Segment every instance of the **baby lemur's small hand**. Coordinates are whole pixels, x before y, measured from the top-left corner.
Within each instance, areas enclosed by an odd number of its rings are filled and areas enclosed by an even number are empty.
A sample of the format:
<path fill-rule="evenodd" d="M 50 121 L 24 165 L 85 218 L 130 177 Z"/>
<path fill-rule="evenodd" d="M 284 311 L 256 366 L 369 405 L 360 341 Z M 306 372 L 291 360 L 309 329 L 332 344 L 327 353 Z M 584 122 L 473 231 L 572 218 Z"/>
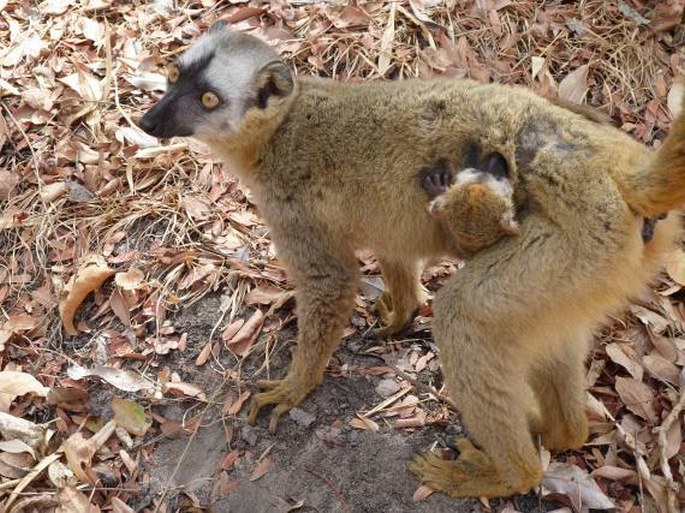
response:
<path fill-rule="evenodd" d="M 452 185 L 454 177 L 454 174 L 448 163 L 444 160 L 439 160 L 434 168 L 424 174 L 421 178 L 421 185 L 428 194 L 431 199 L 438 197 L 446 191 L 448 187 Z"/>

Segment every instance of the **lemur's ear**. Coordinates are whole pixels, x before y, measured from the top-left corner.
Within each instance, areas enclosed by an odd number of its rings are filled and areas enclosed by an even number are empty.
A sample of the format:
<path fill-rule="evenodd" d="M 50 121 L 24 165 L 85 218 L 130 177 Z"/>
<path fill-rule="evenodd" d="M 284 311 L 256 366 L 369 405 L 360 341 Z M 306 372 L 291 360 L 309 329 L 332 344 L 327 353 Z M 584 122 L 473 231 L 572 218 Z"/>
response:
<path fill-rule="evenodd" d="M 228 27 L 228 22 L 224 20 L 216 20 L 218 21 L 214 22 L 208 30 L 208 33 L 212 33 L 217 32 L 223 30 L 227 27 Z"/>
<path fill-rule="evenodd" d="M 291 94 L 294 86 L 294 81 L 291 73 L 288 67 L 282 61 L 272 61 L 261 68 L 257 75 L 257 93 L 256 102 L 258 107 L 262 109 L 266 108 L 269 100 L 272 96 L 284 98 Z"/>

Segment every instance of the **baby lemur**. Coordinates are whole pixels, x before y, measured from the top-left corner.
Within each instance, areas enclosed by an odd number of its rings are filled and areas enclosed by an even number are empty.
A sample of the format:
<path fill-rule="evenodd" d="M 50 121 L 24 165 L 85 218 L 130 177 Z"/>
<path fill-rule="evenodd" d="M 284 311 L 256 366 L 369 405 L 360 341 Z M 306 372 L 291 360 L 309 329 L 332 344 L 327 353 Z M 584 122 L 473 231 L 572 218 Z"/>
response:
<path fill-rule="evenodd" d="M 495 152 L 488 155 L 479 167 L 469 167 L 460 171 L 455 175 L 445 161 L 438 162 L 434 169 L 426 170 L 421 181 L 423 187 L 433 199 L 428 206 L 429 210 L 453 236 L 465 256 L 473 255 L 483 248 L 490 246 L 505 236 L 512 236 L 519 233 L 518 223 L 515 219 L 515 207 L 513 201 L 513 188 L 507 177 L 507 163 L 503 155 Z"/>
<path fill-rule="evenodd" d="M 286 377 L 262 383 L 268 390 L 255 396 L 247 419 L 252 423 L 263 406 L 273 404 L 270 427 L 323 380 L 324 369 L 352 312 L 359 279 L 354 249 L 367 246 L 378 255 L 388 288 L 382 300 L 389 334 L 402 327 L 422 300 L 418 274 L 425 260 L 462 252 L 451 233 L 427 208 L 429 198 L 421 184 L 422 172 L 444 162 L 453 170 L 465 169 L 469 148 L 478 147 L 481 156 L 496 152 L 506 157 L 515 210 L 520 235 L 502 239 L 475 254 L 438 293 L 434 302 L 434 337 L 440 348 L 445 381 L 473 442 L 460 441 L 461 455 L 453 462 L 430 456 L 416 461 L 413 467 L 423 481 L 453 496 L 500 496 L 524 491 L 538 484 L 542 474 L 533 439 L 538 433 L 549 449 L 580 447 L 588 434 L 584 412 L 583 367 L 587 344 L 595 328 L 641 290 L 659 268 L 665 251 L 672 249 L 678 223 L 675 214 L 656 224 L 651 240 L 642 239 L 644 220 L 685 205 L 685 118 L 677 118 L 671 135 L 655 154 L 620 131 L 552 103 L 523 88 L 450 79 L 383 81 L 348 84 L 314 77 L 295 77 L 272 49 L 254 37 L 217 28 L 204 35 L 170 66 L 168 92 L 140 121 L 145 130 L 156 137 L 193 136 L 205 142 L 251 188 L 279 252 L 297 284 L 298 342 Z"/>

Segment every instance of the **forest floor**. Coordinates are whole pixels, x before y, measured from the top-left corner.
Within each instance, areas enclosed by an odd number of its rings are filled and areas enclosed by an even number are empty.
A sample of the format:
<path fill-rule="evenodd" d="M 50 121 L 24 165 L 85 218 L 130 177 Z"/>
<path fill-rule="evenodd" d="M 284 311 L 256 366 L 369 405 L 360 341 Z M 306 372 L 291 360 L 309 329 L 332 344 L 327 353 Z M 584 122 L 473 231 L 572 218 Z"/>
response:
<path fill-rule="evenodd" d="M 441 76 L 526 85 L 542 95 L 590 105 L 610 116 L 623 130 L 655 149 L 667 134 L 680 90 L 676 77 L 685 67 L 683 1 L 602 1 L 423 0 L 338 2 L 277 1 L 269 2 L 54 0 L 35 2 L 0 0 L 0 510 L 10 512 L 87 512 L 104 511 L 326 512 L 581 511 L 614 508 L 618 511 L 675 513 L 685 507 L 683 411 L 685 400 L 685 251 L 675 251 L 653 288 L 595 337 L 587 374 L 590 439 L 581 450 L 559 454 L 540 453 L 546 470 L 543 486 L 525 496 L 501 500 L 453 500 L 420 485 L 406 467 L 413 455 L 436 447 L 449 453 L 454 436 L 461 433 L 458 416 L 444 401 L 438 351 L 430 337 L 431 309 L 427 303 L 406 332 L 386 342 L 375 336 L 378 321 L 368 308 L 384 289 L 377 262 L 369 252 L 358 253 L 364 284 L 343 342 L 329 364 L 324 382 L 270 434 L 263 415 L 253 427 L 244 419 L 257 379 L 284 375 L 296 335 L 292 287 L 247 190 L 199 144 L 184 138 L 162 143 L 142 133 L 134 122 L 159 98 L 165 86 L 164 65 L 219 18 L 272 43 L 297 72 L 346 81 Z M 425 271 L 424 284 L 434 292 L 461 263 L 447 262 Z"/>

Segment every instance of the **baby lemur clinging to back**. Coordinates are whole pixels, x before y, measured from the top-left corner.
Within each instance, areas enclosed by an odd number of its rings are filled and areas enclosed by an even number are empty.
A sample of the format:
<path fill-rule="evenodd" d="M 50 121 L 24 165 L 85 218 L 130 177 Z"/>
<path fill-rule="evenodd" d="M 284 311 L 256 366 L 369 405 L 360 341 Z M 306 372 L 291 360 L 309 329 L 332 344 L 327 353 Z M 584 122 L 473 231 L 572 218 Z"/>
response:
<path fill-rule="evenodd" d="M 533 440 L 538 433 L 548 448 L 562 449 L 581 446 L 588 432 L 584 413 L 583 364 L 592 330 L 643 288 L 659 267 L 664 253 L 671 248 L 678 223 L 674 214 L 656 224 L 652 239 L 642 239 L 643 221 L 685 205 L 685 118 L 678 119 L 670 136 L 655 155 L 622 132 L 552 103 L 523 88 L 450 79 L 386 81 L 346 84 L 319 78 L 295 78 L 271 48 L 253 37 L 217 28 L 204 35 L 169 68 L 169 91 L 140 121 L 146 132 L 159 137 L 193 136 L 207 143 L 252 190 L 275 243 L 297 285 L 298 342 L 289 371 L 283 379 L 263 383 L 269 390 L 255 396 L 248 417 L 252 423 L 263 406 L 274 405 L 270 426 L 322 381 L 324 370 L 353 309 L 358 280 L 354 248 L 367 247 L 377 252 L 388 288 L 383 300 L 389 333 L 402 327 L 422 300 L 418 275 L 424 260 L 462 252 L 444 224 L 427 210 L 429 198 L 421 184 L 422 172 L 444 162 L 453 170 L 465 169 L 469 148 L 477 147 L 482 156 L 496 151 L 515 164 L 507 169 L 520 232 L 476 253 L 447 283 L 434 299 L 434 336 L 439 348 L 445 380 L 475 445 L 463 440 L 459 459 L 450 462 L 430 457 L 416 461 L 414 469 L 424 481 L 453 496 L 498 496 L 524 491 L 538 483 L 542 472 Z"/>
<path fill-rule="evenodd" d="M 433 199 L 428 206 L 429 210 L 443 225 L 457 242 L 464 256 L 469 256 L 507 236 L 513 236 L 519 233 L 519 227 L 515 217 L 515 206 L 513 200 L 513 188 L 508 179 L 507 162 L 502 154 L 495 152 L 486 156 L 483 161 L 461 170 L 455 174 L 446 161 L 440 161 L 434 168 L 425 171 L 421 180 L 422 186 Z"/>

